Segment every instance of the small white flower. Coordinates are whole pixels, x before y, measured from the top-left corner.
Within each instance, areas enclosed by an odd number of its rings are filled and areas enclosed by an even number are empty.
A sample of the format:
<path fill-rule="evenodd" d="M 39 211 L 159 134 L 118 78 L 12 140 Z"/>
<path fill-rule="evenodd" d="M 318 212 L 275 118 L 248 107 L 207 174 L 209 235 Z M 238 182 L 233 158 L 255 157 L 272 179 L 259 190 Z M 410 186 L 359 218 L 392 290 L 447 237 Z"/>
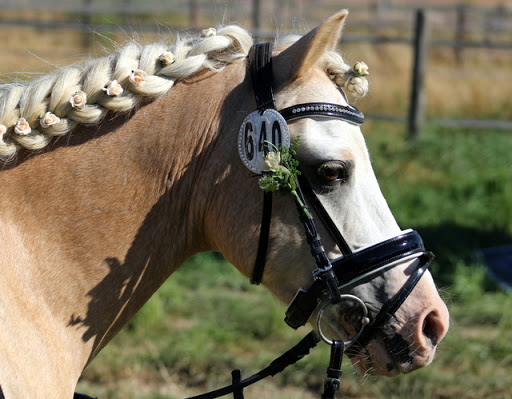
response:
<path fill-rule="evenodd" d="M 69 101 L 72 107 L 74 108 L 81 109 L 86 105 L 87 101 L 87 96 L 85 92 L 81 91 L 77 91 L 71 96 Z"/>
<path fill-rule="evenodd" d="M 139 86 L 143 85 L 147 75 L 145 71 L 137 69 L 132 71 L 129 77 L 129 81 L 135 86 Z"/>
<path fill-rule="evenodd" d="M 168 65 L 172 64 L 175 62 L 176 58 L 174 54 L 170 51 L 166 51 L 160 55 L 159 59 L 163 64 Z"/>
<path fill-rule="evenodd" d="M 205 37 L 211 37 L 216 36 L 216 29 L 211 27 L 211 28 L 206 29 L 202 30 L 202 36 Z"/>
<path fill-rule="evenodd" d="M 277 169 L 279 166 L 281 161 L 281 157 L 280 152 L 269 152 L 265 157 L 265 164 L 268 168 L 272 168 Z"/>
<path fill-rule="evenodd" d="M 50 112 L 46 112 L 42 118 L 40 119 L 40 123 L 41 127 L 46 128 L 59 123 L 61 119 L 54 114 Z"/>
<path fill-rule="evenodd" d="M 17 134 L 25 136 L 25 135 L 29 135 L 31 132 L 31 128 L 29 124 L 25 118 L 19 118 L 14 128 L 14 132 Z"/>
<path fill-rule="evenodd" d="M 369 67 L 363 62 L 358 62 L 354 65 L 353 70 L 355 75 L 358 76 L 365 76 L 369 75 Z"/>
<path fill-rule="evenodd" d="M 101 90 L 105 91 L 107 95 L 112 96 L 117 96 L 122 94 L 124 90 L 123 89 L 121 85 L 116 81 L 118 80 L 112 80 L 114 81 L 109 81 L 106 86 Z"/>

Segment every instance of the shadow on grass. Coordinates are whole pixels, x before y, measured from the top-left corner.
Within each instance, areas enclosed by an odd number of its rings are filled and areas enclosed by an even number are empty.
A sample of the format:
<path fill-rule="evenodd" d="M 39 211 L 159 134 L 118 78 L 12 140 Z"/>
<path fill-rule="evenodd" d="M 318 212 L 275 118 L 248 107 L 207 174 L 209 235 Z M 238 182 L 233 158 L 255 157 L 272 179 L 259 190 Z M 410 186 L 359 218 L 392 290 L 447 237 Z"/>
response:
<path fill-rule="evenodd" d="M 434 276 L 438 285 L 443 286 L 451 286 L 455 278 L 457 265 L 460 265 L 462 261 L 468 265 L 478 265 L 478 260 L 477 253 L 480 249 L 508 244 L 512 244 L 512 235 L 504 231 L 479 229 L 472 227 L 463 226 L 452 223 L 444 223 L 439 225 L 419 227 L 418 230 L 423 238 L 426 248 L 435 253 L 436 258 L 431 268 Z"/>

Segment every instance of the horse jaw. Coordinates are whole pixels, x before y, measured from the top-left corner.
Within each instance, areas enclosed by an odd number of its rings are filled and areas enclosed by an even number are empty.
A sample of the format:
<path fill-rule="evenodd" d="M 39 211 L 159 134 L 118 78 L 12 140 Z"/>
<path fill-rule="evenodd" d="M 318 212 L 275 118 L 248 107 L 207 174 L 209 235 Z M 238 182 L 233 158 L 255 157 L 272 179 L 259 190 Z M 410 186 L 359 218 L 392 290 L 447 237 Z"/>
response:
<path fill-rule="evenodd" d="M 435 356 L 438 342 L 442 340 L 448 329 L 448 312 L 445 305 L 441 302 L 435 309 L 426 308 L 417 312 L 417 322 L 412 321 L 401 323 L 397 322 L 386 326 L 378 336 L 370 341 L 363 351 L 351 357 L 352 363 L 357 371 L 361 374 L 388 376 L 395 376 L 399 374 L 406 374 L 431 364 Z"/>

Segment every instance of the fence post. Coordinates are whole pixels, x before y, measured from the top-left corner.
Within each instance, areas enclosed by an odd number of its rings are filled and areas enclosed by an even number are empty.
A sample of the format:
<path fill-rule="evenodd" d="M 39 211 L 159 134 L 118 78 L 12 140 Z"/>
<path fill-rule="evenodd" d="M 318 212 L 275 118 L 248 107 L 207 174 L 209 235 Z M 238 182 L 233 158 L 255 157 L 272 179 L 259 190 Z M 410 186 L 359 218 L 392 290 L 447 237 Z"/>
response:
<path fill-rule="evenodd" d="M 260 6 L 260 0 L 253 0 L 253 24 L 254 38 L 256 42 L 257 42 L 261 35 L 261 27 Z"/>
<path fill-rule="evenodd" d="M 90 28 L 91 20 L 91 15 L 92 11 L 91 8 L 92 0 L 82 0 L 83 5 L 81 17 L 82 43 L 82 48 L 88 51 L 92 44 Z"/>
<path fill-rule="evenodd" d="M 454 40 L 454 52 L 457 63 L 461 63 L 462 59 L 462 54 L 464 43 L 466 36 L 467 14 L 468 8 L 465 4 L 461 3 L 456 6 L 456 20 Z"/>
<path fill-rule="evenodd" d="M 198 28 L 199 26 L 199 7 L 198 0 L 189 0 L 189 7 L 190 23 L 193 28 Z"/>
<path fill-rule="evenodd" d="M 425 94 L 424 89 L 424 78 L 427 53 L 427 24 L 425 11 L 422 9 L 417 9 L 415 17 L 414 49 L 412 77 L 410 99 L 410 106 L 408 116 L 408 135 L 410 139 L 414 139 L 418 135 L 421 130 L 424 119 Z"/>

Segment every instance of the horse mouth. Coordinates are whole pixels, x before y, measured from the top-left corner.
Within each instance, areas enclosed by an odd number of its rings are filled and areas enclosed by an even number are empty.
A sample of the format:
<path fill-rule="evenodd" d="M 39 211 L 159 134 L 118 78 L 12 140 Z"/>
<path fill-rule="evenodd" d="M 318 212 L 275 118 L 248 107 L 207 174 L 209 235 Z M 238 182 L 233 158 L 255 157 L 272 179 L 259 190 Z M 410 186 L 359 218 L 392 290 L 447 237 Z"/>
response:
<path fill-rule="evenodd" d="M 346 347 L 345 353 L 350 359 L 357 372 L 362 375 L 391 376 L 410 373 L 431 363 L 434 357 L 438 340 L 431 334 L 432 340 L 424 337 L 424 341 L 421 345 L 415 338 L 413 325 L 407 323 L 403 325 L 390 322 L 380 327 L 374 336 L 369 341 L 361 342 L 360 346 L 356 337 L 354 343 Z M 331 317 L 327 318 L 327 324 L 330 336 L 336 336 L 340 339 L 348 340 L 356 336 L 363 327 L 361 323 L 361 312 L 356 304 L 345 303 L 343 307 L 339 306 L 335 314 L 339 318 Z M 339 322 L 341 317 L 341 326 Z"/>
<path fill-rule="evenodd" d="M 383 334 L 374 338 L 361 350 L 354 353 L 349 346 L 346 351 L 356 371 L 362 375 L 383 376 L 387 376 L 392 377 L 401 374 L 407 374 L 425 366 L 431 363 L 433 356 L 433 352 L 429 353 L 419 353 L 419 351 L 414 349 L 414 345 L 406 341 L 400 334 L 396 334 L 390 337 Z"/>

